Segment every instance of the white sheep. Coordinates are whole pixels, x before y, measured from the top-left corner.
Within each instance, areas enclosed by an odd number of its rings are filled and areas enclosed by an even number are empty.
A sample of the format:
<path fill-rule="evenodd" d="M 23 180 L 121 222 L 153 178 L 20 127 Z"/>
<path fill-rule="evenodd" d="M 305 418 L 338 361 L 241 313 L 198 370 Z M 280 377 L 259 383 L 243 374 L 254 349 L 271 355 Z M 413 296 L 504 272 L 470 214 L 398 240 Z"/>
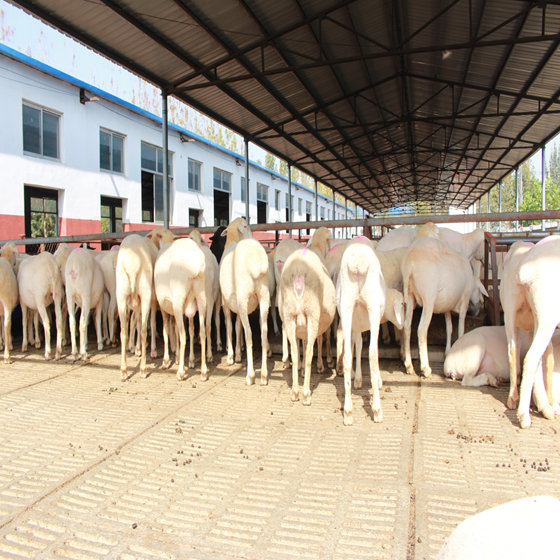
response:
<path fill-rule="evenodd" d="M 183 314 L 191 321 L 198 311 L 199 317 L 201 353 L 201 379 L 206 381 L 208 372 L 206 361 L 206 318 L 207 311 L 206 288 L 206 258 L 204 252 L 192 239 L 182 238 L 174 241 L 161 250 L 156 260 L 154 268 L 154 284 L 156 296 L 162 313 L 164 325 L 164 352 L 163 367 L 170 367 L 168 344 L 168 336 L 169 326 L 168 315 L 172 315 L 175 319 L 175 326 L 178 332 L 180 345 L 178 349 L 179 363 L 177 374 L 177 379 L 182 381 L 185 377 L 184 364 L 185 359 L 186 335 Z M 189 357 L 189 367 L 194 367 L 194 354 L 191 339 L 191 351 Z"/>
<path fill-rule="evenodd" d="M 10 363 L 10 351 L 12 348 L 11 325 L 12 312 L 18 302 L 18 289 L 16 276 L 14 271 L 14 267 L 11 263 L 12 259 L 4 258 L 0 258 L 0 316 L 3 316 L 4 352 L 4 363 Z M 0 343 L 3 341 L 0 335 Z"/>
<path fill-rule="evenodd" d="M 80 342 L 79 355 L 83 360 L 87 360 L 87 332 L 90 310 L 95 308 L 95 320 L 98 350 L 102 350 L 103 346 L 101 324 L 104 284 L 102 271 L 91 250 L 78 248 L 71 251 L 66 260 L 65 269 L 66 299 L 69 319 L 71 342 L 71 355 L 74 360 L 78 357 L 76 341 L 76 306 L 81 308 L 79 327 Z"/>
<path fill-rule="evenodd" d="M 298 371 L 299 367 L 299 352 L 297 339 L 304 339 L 304 382 L 301 397 L 304 405 L 311 405 L 311 391 L 310 387 L 311 365 L 315 340 L 329 327 L 332 322 L 336 307 L 334 286 L 322 261 L 316 253 L 307 248 L 301 248 L 291 254 L 285 262 L 280 279 L 278 302 L 284 330 L 291 346 L 292 369 L 292 401 L 300 399 Z"/>
<path fill-rule="evenodd" d="M 95 257 L 100 267 L 103 276 L 105 291 L 107 295 L 107 301 L 103 301 L 103 324 L 107 334 L 107 342 L 116 347 L 115 330 L 117 311 L 116 288 L 116 268 L 119 246 L 113 246 L 110 251 L 104 251 Z"/>
<path fill-rule="evenodd" d="M 275 249 L 273 259 L 273 265 L 277 289 L 275 301 L 275 305 L 278 309 L 282 322 L 283 320 L 278 302 L 279 296 L 278 298 L 281 274 L 286 261 L 292 253 L 302 248 L 301 243 L 291 238 L 285 238 L 279 242 Z M 283 366 L 285 369 L 289 367 L 289 351 L 287 334 L 284 328 L 282 326 L 282 358 Z"/>
<path fill-rule="evenodd" d="M 343 413 L 344 425 L 353 424 L 352 411 L 352 382 L 351 378 L 353 341 L 357 343 L 361 355 L 361 333 L 370 330 L 369 362 L 372 391 L 372 407 L 374 422 L 381 422 L 383 418 L 379 390 L 381 383 L 378 356 L 378 342 L 379 326 L 385 309 L 386 299 L 386 290 L 378 258 L 370 244 L 358 241 L 349 245 L 344 252 L 341 263 L 336 290 L 336 299 L 344 345 L 343 362 L 345 395 Z M 356 367 L 354 386 L 357 390 L 362 387 L 361 368 Z"/>
<path fill-rule="evenodd" d="M 218 351 L 222 350 L 221 334 L 221 321 L 220 316 L 221 306 L 221 302 L 219 282 L 219 265 L 216 257 L 202 237 L 198 230 L 194 230 L 188 235 L 201 249 L 205 255 L 206 263 L 206 297 L 207 303 L 206 326 L 207 339 L 206 343 L 207 353 L 207 361 L 213 362 L 211 328 L 213 315 L 216 331 L 216 346 Z M 191 330 L 191 321 L 189 327 Z M 191 345 L 192 343 L 192 334 L 191 336 Z"/>
<path fill-rule="evenodd" d="M 268 352 L 268 327 L 267 323 L 270 300 L 268 285 L 269 262 L 265 249 L 252 235 L 244 218 L 237 218 L 229 224 L 222 234 L 227 236 L 225 249 L 221 259 L 219 276 L 223 307 L 226 321 L 227 347 L 227 363 L 231 365 L 234 361 L 232 338 L 232 324 L 231 313 L 237 313 L 235 361 L 241 361 L 241 323 L 244 329 L 247 354 L 247 384 L 254 383 L 255 373 L 253 363 L 253 348 L 252 335 L 248 316 L 258 305 L 260 314 L 261 340 L 262 350 L 261 385 L 266 385 L 268 381 L 267 356 Z"/>
<path fill-rule="evenodd" d="M 518 416 L 522 428 L 528 428 L 531 423 L 529 411 L 533 389 L 537 408 L 548 419 L 554 418 L 554 410 L 546 393 L 540 363 L 551 359 L 552 353 L 551 339 L 557 326 L 560 322 L 560 300 L 557 296 L 557 282 L 560 275 L 560 236 L 556 235 L 547 237 L 525 252 L 513 267 L 513 278 L 509 285 L 514 287 L 517 296 L 508 298 L 511 294 L 506 293 L 508 286 L 504 285 L 502 289 L 506 298 L 504 309 L 506 324 L 533 331 L 532 341 L 524 359 L 519 395 Z M 510 340 L 510 330 L 506 328 L 509 346 Z M 510 384 L 513 380 L 513 376 L 510 372 Z M 508 405 L 513 404 L 508 397 Z M 548 367 L 547 371 L 552 372 L 552 368 Z M 504 264 L 504 275 L 507 268 Z M 513 392 L 510 386 L 510 397 Z"/>
<path fill-rule="evenodd" d="M 28 337 L 26 325 L 28 324 L 28 310 L 38 311 L 43 323 L 45 339 L 45 358 L 49 360 L 51 356 L 50 333 L 50 321 L 47 307 L 54 302 L 56 326 L 57 330 L 55 359 L 59 359 L 61 355 L 62 339 L 62 311 L 63 285 L 57 262 L 52 254 L 44 252 L 22 260 L 20 264 L 17 278 L 22 314 L 23 333 L 22 352 L 27 351 Z M 39 347 L 39 340 L 36 336 L 35 346 Z"/>
<path fill-rule="evenodd" d="M 446 353 L 450 350 L 452 327 L 451 311 L 459 314 L 458 328 L 459 337 L 463 335 L 466 313 L 470 306 L 473 313 L 477 314 L 482 303 L 482 295 L 488 295 L 480 280 L 475 275 L 467 257 L 451 249 L 446 243 L 429 236 L 423 236 L 415 239 L 403 260 L 402 265 L 403 282 L 406 311 L 404 331 L 404 361 L 407 373 L 414 374 L 410 351 L 410 335 L 413 312 L 416 304 L 423 306 L 422 314 L 418 328 L 418 341 L 421 369 L 424 377 L 432 375 L 428 357 L 427 342 L 428 329 L 433 313 L 444 313 L 447 333 Z"/>
<path fill-rule="evenodd" d="M 140 374 L 146 377 L 146 353 L 147 325 L 150 308 L 154 311 L 152 303 L 155 299 L 153 292 L 153 267 L 157 253 L 157 248 L 151 240 L 137 234 L 133 234 L 126 237 L 123 241 L 118 252 L 116 272 L 116 288 L 117 304 L 120 322 L 121 354 L 121 380 L 125 381 L 128 377 L 126 352 L 127 346 L 129 307 L 140 314 L 140 327 L 141 349 Z"/>

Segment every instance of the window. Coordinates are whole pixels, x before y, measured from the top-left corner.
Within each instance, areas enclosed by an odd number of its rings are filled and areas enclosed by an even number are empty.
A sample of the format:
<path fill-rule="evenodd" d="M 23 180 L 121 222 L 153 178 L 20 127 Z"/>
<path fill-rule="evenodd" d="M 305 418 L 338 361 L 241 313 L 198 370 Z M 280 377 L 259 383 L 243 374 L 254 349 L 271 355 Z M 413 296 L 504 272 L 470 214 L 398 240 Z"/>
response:
<path fill-rule="evenodd" d="M 320 209 L 320 220 L 324 220 L 325 218 L 325 208 L 321 206 Z"/>
<path fill-rule="evenodd" d="M 195 209 L 189 208 L 189 227 L 196 227 L 194 228 L 200 227 L 200 220 L 201 212 L 203 212 L 199 209 Z"/>
<path fill-rule="evenodd" d="M 119 173 L 123 173 L 123 154 L 124 136 L 101 129 L 100 132 L 100 168 L 103 169 Z"/>
<path fill-rule="evenodd" d="M 246 184 L 247 182 L 245 177 L 242 177 L 241 180 L 241 200 L 242 202 L 246 202 L 247 198 L 247 189 Z"/>
<path fill-rule="evenodd" d="M 195 160 L 189 159 L 188 162 L 188 189 L 191 190 L 201 192 L 201 163 Z"/>
<path fill-rule="evenodd" d="M 141 143 L 141 162 L 142 174 L 141 178 L 142 212 L 142 222 L 164 221 L 163 208 L 163 150 L 147 144 Z M 172 154 L 169 152 L 168 172 L 170 179 L 170 186 L 172 183 Z"/>
<path fill-rule="evenodd" d="M 26 237 L 52 237 L 58 235 L 58 192 L 54 190 L 25 186 L 24 191 L 25 233 Z M 27 246 L 27 252 L 36 252 L 39 248 L 35 246 Z"/>
<path fill-rule="evenodd" d="M 300 216 L 303 212 L 302 211 L 302 206 L 303 202 L 302 198 L 298 198 L 298 213 Z"/>
<path fill-rule="evenodd" d="M 24 103 L 22 108 L 23 116 L 23 148 L 24 152 L 36 154 L 57 159 L 59 158 L 59 115 Z"/>
<path fill-rule="evenodd" d="M 231 192 L 231 173 L 226 172 L 216 168 L 214 168 L 214 189 L 229 193 Z"/>
<path fill-rule="evenodd" d="M 275 208 L 276 210 L 280 210 L 280 190 L 275 189 Z"/>
<path fill-rule="evenodd" d="M 268 186 L 265 185 L 260 183 L 257 183 L 257 201 L 266 202 L 264 203 L 268 202 Z"/>
<path fill-rule="evenodd" d="M 306 204 L 306 215 L 307 213 L 310 217 L 312 210 L 312 206 L 311 202 L 307 201 Z M 308 218 L 309 220 L 311 219 L 309 218 Z"/>
<path fill-rule="evenodd" d="M 122 216 L 123 218 L 122 200 L 115 198 L 105 197 L 101 196 L 101 233 L 104 233 L 123 232 Z M 102 249 L 106 250 L 110 249 L 114 242 L 112 241 L 102 242 Z"/>

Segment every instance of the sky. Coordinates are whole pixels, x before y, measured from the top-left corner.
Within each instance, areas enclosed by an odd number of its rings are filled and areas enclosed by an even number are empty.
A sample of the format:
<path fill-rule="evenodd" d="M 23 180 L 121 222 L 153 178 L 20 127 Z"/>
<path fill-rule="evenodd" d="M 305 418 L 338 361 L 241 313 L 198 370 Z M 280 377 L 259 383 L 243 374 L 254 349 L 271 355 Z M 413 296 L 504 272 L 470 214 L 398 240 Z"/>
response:
<path fill-rule="evenodd" d="M 135 104 L 157 115 L 161 115 L 161 95 L 158 89 L 122 67 L 117 65 L 86 47 L 4 0 L 0 0 L 0 42 L 31 57 L 95 86 L 124 100 Z M 170 97 L 169 108 L 170 119 L 180 126 L 197 133 L 211 125 L 212 120 L 190 107 Z M 265 152 L 257 146 L 250 144 L 250 160 L 264 162 Z M 536 175 L 541 176 L 542 158 L 539 151 L 531 159 Z M 227 146 L 238 153 L 243 153 L 242 140 L 240 136 L 240 146 Z M 549 143 L 547 150 L 560 141 L 558 136 Z"/>

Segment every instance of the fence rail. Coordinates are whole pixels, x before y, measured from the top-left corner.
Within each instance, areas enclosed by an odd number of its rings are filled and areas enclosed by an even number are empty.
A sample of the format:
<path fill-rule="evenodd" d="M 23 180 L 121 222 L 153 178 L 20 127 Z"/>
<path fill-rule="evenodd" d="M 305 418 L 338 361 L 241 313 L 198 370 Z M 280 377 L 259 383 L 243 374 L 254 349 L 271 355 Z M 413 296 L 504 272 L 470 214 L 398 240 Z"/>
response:
<path fill-rule="evenodd" d="M 256 224 L 250 224 L 251 230 L 256 232 L 263 231 L 299 230 L 314 229 L 321 227 L 334 228 L 373 227 L 387 227 L 401 225 L 418 225 L 430 222 L 437 224 L 493 222 L 508 221 L 541 220 L 560 220 L 560 210 L 545 210 L 547 211 L 524 212 L 490 213 L 451 215 L 430 215 L 396 216 L 341 220 L 324 220 L 304 222 L 292 222 Z M 58 243 L 99 242 L 120 241 L 125 237 L 134 233 L 144 235 L 152 230 L 146 230 L 132 231 L 116 233 L 99 233 L 39 238 L 25 238 L 1 240 L 0 245 L 10 241 L 18 245 L 34 245 L 44 243 Z M 170 228 L 176 235 L 187 235 L 194 229 L 198 229 L 202 234 L 213 233 L 217 227 L 202 227 L 198 228 L 188 227 L 178 228 L 172 227 Z"/>

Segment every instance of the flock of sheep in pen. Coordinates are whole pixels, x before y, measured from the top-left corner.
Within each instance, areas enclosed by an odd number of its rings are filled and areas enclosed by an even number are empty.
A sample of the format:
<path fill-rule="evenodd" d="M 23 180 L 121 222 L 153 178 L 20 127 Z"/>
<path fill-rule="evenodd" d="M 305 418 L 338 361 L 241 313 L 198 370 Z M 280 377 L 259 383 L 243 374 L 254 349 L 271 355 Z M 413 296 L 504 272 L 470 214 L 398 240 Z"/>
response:
<path fill-rule="evenodd" d="M 220 308 L 225 313 L 227 364 L 241 361 L 243 327 L 247 360 L 246 384 L 254 383 L 253 344 L 249 315 L 259 308 L 262 353 L 260 383 L 268 384 L 268 315 L 271 308 L 274 328 L 277 332 L 276 308 L 282 322 L 284 367 L 292 363 L 291 400 L 311 404 L 310 379 L 314 345 L 318 343 L 317 370 L 324 371 L 322 344 L 325 337 L 328 363 L 332 365 L 331 336 L 334 328 L 337 342 L 337 372 L 343 372 L 345 390 L 343 424 L 352 425 L 352 376 L 355 389 L 362 387 L 362 333 L 370 330 L 369 349 L 373 420 L 381 423 L 383 416 L 379 390 L 382 384 L 378 355 L 378 338 L 381 325 L 384 338 L 388 338 L 387 321 L 394 325 L 407 373 L 414 374 L 410 350 L 411 323 L 415 306 L 423 306 L 418 328 L 418 342 L 421 374 L 431 376 L 426 335 L 433 313 L 445 313 L 447 337 L 444 373 L 469 385 L 496 385 L 501 380 L 511 380 L 507 407 L 517 408 L 521 427 L 529 427 L 531 395 L 545 418 L 553 418 L 559 402 L 554 379 L 556 329 L 560 319 L 560 301 L 555 284 L 560 276 L 560 236 L 551 236 L 538 243 L 516 242 L 507 253 L 501 272 L 500 296 L 504 312 L 505 327 L 480 327 L 464 335 L 466 311 L 477 313 L 487 293 L 479 279 L 485 236 L 480 229 L 466 235 L 430 224 L 394 229 L 378 242 L 361 237 L 350 240 L 333 240 L 328 229 L 320 227 L 305 246 L 292 239 L 284 239 L 269 253 L 253 236 L 245 220 L 238 217 L 222 233 L 223 255 L 215 254 L 195 229 L 188 238 L 177 238 L 166 228 L 158 228 L 146 236 L 129 234 L 118 248 L 102 252 L 61 244 L 54 254 L 44 252 L 34 256 L 22 255 L 11 242 L 2 246 L 0 262 L 0 311 L 3 315 L 4 360 L 10 362 L 12 312 L 19 300 L 22 309 L 23 353 L 31 342 L 39 349 L 38 317 L 44 326 L 45 358 L 51 358 L 51 334 L 48 307 L 53 303 L 56 322 L 56 358 L 60 358 L 66 335 L 66 306 L 68 315 L 72 358 L 87 358 L 87 329 L 90 312 L 94 312 L 98 349 L 102 350 L 104 340 L 114 344 L 117 313 L 120 321 L 122 381 L 128 378 L 127 349 L 140 357 L 140 373 L 146 376 L 146 345 L 150 318 L 151 356 L 156 357 L 156 315 L 158 307 L 163 318 L 164 368 L 170 368 L 169 343 L 175 351 L 178 380 L 185 377 L 186 330 L 184 316 L 188 318 L 190 341 L 188 368 L 194 368 L 194 318 L 198 312 L 201 355 L 200 370 L 203 381 L 209 376 L 207 362 L 212 361 L 212 318 L 216 323 L 216 349 L 221 350 Z M 459 314 L 458 339 L 451 348 L 452 312 Z M 299 387 L 300 339 L 302 343 L 303 387 Z M 79 323 L 79 351 L 76 340 L 76 307 L 81 307 Z M 232 313 L 236 314 L 236 349 L 232 342 Z"/>

